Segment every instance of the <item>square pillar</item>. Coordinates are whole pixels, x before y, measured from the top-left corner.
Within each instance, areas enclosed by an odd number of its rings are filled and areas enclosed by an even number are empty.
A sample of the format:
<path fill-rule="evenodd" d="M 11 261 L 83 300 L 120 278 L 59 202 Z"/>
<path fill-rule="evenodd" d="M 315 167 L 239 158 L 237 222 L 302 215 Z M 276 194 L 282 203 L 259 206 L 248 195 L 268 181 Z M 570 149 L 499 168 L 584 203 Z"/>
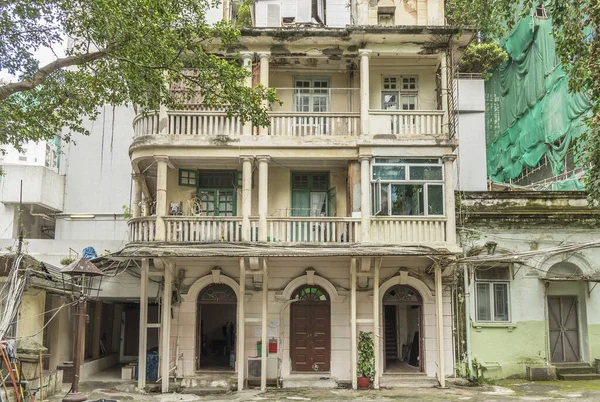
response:
<path fill-rule="evenodd" d="M 443 134 L 448 135 L 449 133 L 449 124 L 451 123 L 449 120 L 449 108 L 448 97 L 449 99 L 448 90 L 448 70 L 446 56 L 446 52 L 450 52 L 450 49 L 446 49 L 446 51 L 440 55 L 440 84 L 441 100 L 442 104 L 441 107 L 444 112 L 443 116 L 442 129 Z"/>
<path fill-rule="evenodd" d="M 373 385 L 374 389 L 379 389 L 379 382 L 381 373 L 380 356 L 380 327 L 379 323 L 380 313 L 379 281 L 379 264 L 375 263 L 373 267 L 374 272 L 373 289 L 373 333 L 374 355 L 374 365 L 375 369 Z"/>
<path fill-rule="evenodd" d="M 245 260 L 243 257 L 239 259 L 239 268 L 240 272 L 239 287 L 240 287 L 237 308 L 238 308 L 237 345 L 236 355 L 237 367 L 237 387 L 238 391 L 242 391 L 244 387 L 246 359 L 245 356 L 245 278 Z"/>
<path fill-rule="evenodd" d="M 357 313 L 357 304 L 356 297 L 357 291 L 356 258 L 351 258 L 350 263 L 350 276 L 351 284 L 350 311 L 351 333 L 351 367 L 352 385 L 352 389 L 356 390 L 357 388 L 357 323 L 356 319 Z"/>
<path fill-rule="evenodd" d="M 250 241 L 251 237 L 250 231 L 251 231 L 250 225 L 251 205 L 252 177 L 252 164 L 255 157 L 248 155 L 243 155 L 239 158 L 242 162 L 242 233 L 241 237 L 244 242 Z"/>
<path fill-rule="evenodd" d="M 166 241 L 166 227 L 163 219 L 167 214 L 168 207 L 167 206 L 167 175 L 169 158 L 166 156 L 154 156 L 157 163 L 157 178 L 156 201 L 156 226 L 155 241 Z"/>
<path fill-rule="evenodd" d="M 454 183 L 454 167 L 453 165 L 457 155 L 452 154 L 448 154 L 443 156 L 442 158 L 444 165 L 444 184 L 445 210 L 447 219 L 446 226 L 446 242 L 451 245 L 456 245 L 456 217 Z"/>
<path fill-rule="evenodd" d="M 244 51 L 239 53 L 242 60 L 243 67 L 247 70 L 248 74 L 245 81 L 245 86 L 251 88 L 252 86 L 252 61 L 254 56 L 254 52 Z M 243 127 L 242 135 L 247 136 L 252 135 L 252 126 L 251 122 L 246 122 Z"/>
<path fill-rule="evenodd" d="M 147 363 L 146 359 L 147 353 L 147 331 L 148 309 L 148 282 L 149 260 L 147 258 L 141 260 L 141 268 L 140 273 L 141 277 L 140 282 L 140 305 L 139 328 L 139 339 L 138 362 L 138 389 L 141 390 L 146 386 L 146 369 Z"/>
<path fill-rule="evenodd" d="M 267 225 L 268 203 L 268 167 L 270 159 L 270 156 L 266 156 L 257 156 L 259 167 L 259 182 L 258 205 L 259 222 L 258 229 L 258 241 L 263 242 L 267 242 Z"/>
<path fill-rule="evenodd" d="M 263 268 L 263 277 L 262 300 L 262 315 L 261 340 L 262 344 L 261 365 L 261 391 L 266 391 L 267 382 L 268 344 L 268 338 L 267 340 L 268 330 L 268 269 L 267 258 L 262 258 Z"/>
<path fill-rule="evenodd" d="M 142 189 L 142 185 L 143 175 L 135 173 L 131 175 L 133 180 L 132 213 L 132 217 L 137 218 L 141 216 Z"/>
<path fill-rule="evenodd" d="M 437 375 L 440 388 L 445 388 L 445 367 L 444 344 L 443 313 L 443 296 L 441 266 L 438 262 L 435 265 L 435 297 L 436 319 L 436 325 L 437 357 Z"/>
<path fill-rule="evenodd" d="M 161 337 L 160 355 L 161 367 L 160 371 L 162 379 L 161 388 L 161 393 L 167 393 L 169 389 L 170 355 L 170 340 L 171 318 L 172 279 L 172 273 L 170 265 L 165 263 L 164 272 L 164 284 L 162 304 Z"/>
<path fill-rule="evenodd" d="M 370 75 L 369 68 L 369 61 L 372 51 L 369 49 L 359 49 L 360 65 L 360 93 L 361 101 L 360 99 L 361 135 L 366 136 L 370 135 L 369 119 L 370 99 L 369 79 Z"/>
<path fill-rule="evenodd" d="M 360 188 L 361 192 L 361 243 L 370 242 L 370 225 L 371 211 L 370 207 L 371 199 L 370 161 L 373 155 L 360 155 L 359 159 L 361 166 L 361 184 Z"/>
<path fill-rule="evenodd" d="M 268 88 L 269 86 L 269 60 L 272 52 L 259 52 L 258 54 L 260 62 L 260 84 Z M 269 128 L 267 125 L 263 127 L 259 127 L 259 135 L 268 135 Z M 264 107 L 267 107 L 268 105 L 266 101 L 264 101 L 263 104 Z"/>

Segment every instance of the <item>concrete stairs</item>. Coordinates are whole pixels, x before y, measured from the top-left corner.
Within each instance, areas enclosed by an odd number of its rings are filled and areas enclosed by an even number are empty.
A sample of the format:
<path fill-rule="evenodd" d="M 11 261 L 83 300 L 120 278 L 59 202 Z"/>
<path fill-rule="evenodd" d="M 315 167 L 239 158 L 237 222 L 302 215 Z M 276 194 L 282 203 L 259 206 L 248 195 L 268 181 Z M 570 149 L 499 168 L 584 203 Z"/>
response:
<path fill-rule="evenodd" d="M 584 380 L 600 380 L 600 374 L 597 373 L 595 368 L 588 363 L 582 362 L 573 362 L 571 363 L 555 363 L 556 370 L 557 376 L 559 380 L 571 381 Z"/>
<path fill-rule="evenodd" d="M 412 373 L 408 374 L 398 373 L 385 373 L 380 378 L 380 388 L 430 388 L 437 385 L 437 380 L 434 378 L 428 377 L 423 373 Z"/>
<path fill-rule="evenodd" d="M 282 378 L 281 382 L 282 388 L 338 388 L 337 379 L 332 377 L 325 373 L 319 374 L 292 374 L 288 376 Z"/>
<path fill-rule="evenodd" d="M 237 375 L 231 372 L 215 371 L 213 372 L 198 372 L 192 377 L 187 377 L 182 379 L 179 385 L 182 393 L 201 395 L 228 392 L 234 389 L 237 384 Z"/>

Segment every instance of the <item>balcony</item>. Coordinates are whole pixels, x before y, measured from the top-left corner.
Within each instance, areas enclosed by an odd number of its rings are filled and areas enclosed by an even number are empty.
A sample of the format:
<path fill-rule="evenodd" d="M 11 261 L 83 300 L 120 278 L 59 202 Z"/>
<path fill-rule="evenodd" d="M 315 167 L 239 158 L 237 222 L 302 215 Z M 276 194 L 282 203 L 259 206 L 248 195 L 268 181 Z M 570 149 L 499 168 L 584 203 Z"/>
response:
<path fill-rule="evenodd" d="M 267 222 L 267 243 L 288 244 L 354 244 L 361 243 L 360 226 L 360 219 L 347 217 L 268 217 Z M 237 243 L 242 242 L 242 217 L 191 216 L 164 216 L 167 243 L 203 243 L 218 242 Z M 381 244 L 445 243 L 446 217 L 373 217 L 371 221 L 371 242 Z M 155 217 L 132 218 L 129 222 L 130 242 L 135 243 L 147 243 L 155 241 L 156 235 Z M 250 243 L 258 243 L 258 218 L 250 218 Z"/>

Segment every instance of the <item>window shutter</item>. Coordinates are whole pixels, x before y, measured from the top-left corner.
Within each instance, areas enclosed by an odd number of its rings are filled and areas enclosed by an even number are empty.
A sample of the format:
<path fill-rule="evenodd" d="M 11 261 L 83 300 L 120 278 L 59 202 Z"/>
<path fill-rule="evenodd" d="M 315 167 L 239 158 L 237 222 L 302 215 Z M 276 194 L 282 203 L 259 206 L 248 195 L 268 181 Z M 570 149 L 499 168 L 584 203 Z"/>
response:
<path fill-rule="evenodd" d="M 271 4 L 267 4 L 267 27 L 280 27 L 281 25 L 281 9 L 280 4 L 276 3 L 269 3 Z"/>
<path fill-rule="evenodd" d="M 311 22 L 311 18 L 312 0 L 297 0 L 297 9 L 296 22 L 302 23 Z"/>

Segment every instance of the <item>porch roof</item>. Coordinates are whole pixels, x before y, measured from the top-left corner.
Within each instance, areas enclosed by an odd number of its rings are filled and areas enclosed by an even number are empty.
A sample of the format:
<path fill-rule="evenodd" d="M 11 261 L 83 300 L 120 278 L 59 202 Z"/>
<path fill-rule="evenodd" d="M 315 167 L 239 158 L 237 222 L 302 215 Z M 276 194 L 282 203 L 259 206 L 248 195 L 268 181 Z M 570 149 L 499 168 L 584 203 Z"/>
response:
<path fill-rule="evenodd" d="M 121 250 L 103 257 L 111 260 L 163 257 L 319 257 L 352 256 L 368 257 L 383 256 L 435 256 L 441 258 L 455 256 L 454 252 L 443 247 L 437 248 L 419 245 L 409 246 L 374 244 L 305 244 L 301 245 L 246 243 L 224 243 L 220 242 L 206 243 L 178 243 L 151 242 L 147 243 L 130 243 Z"/>

